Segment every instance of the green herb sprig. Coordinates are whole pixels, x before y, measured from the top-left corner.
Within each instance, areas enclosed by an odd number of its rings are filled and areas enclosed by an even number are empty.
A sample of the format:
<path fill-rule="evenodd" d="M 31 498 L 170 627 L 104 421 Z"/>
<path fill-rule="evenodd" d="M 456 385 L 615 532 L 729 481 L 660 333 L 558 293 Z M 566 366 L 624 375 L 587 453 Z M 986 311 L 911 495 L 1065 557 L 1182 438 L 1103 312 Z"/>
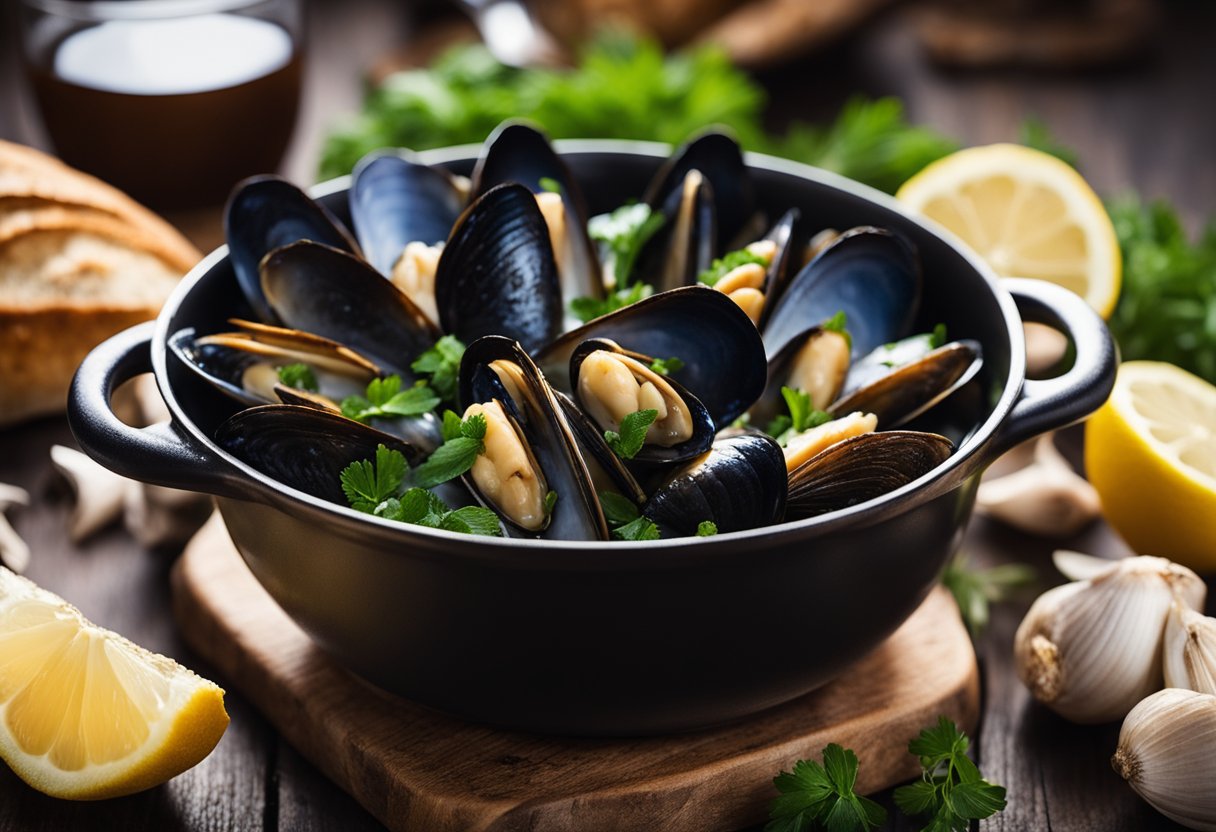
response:
<path fill-rule="evenodd" d="M 816 829 L 825 829 L 829 832 L 865 832 L 883 825 L 887 818 L 886 810 L 876 803 L 855 793 L 854 789 L 859 765 L 856 753 L 833 742 L 822 750 L 823 762 L 800 760 L 795 763 L 791 772 L 782 771 L 772 782 L 781 794 L 770 803 L 770 819 L 764 828 L 765 832 L 809 832 Z"/>
<path fill-rule="evenodd" d="M 960 550 L 948 564 L 942 575 L 942 583 L 953 595 L 965 624 L 974 638 L 982 634 L 989 621 L 990 605 L 1004 600 L 1034 585 L 1037 577 L 1034 567 L 1021 563 L 1008 563 L 985 569 L 973 567 L 964 551 Z"/>
<path fill-rule="evenodd" d="M 745 249 L 728 252 L 724 257 L 714 259 L 710 267 L 698 274 L 698 282 L 713 287 L 724 277 L 738 267 L 751 264 L 756 264 L 767 268 L 768 262 L 763 258 Z"/>
<path fill-rule="evenodd" d="M 466 346 L 453 335 L 444 335 L 434 345 L 419 356 L 411 365 L 412 371 L 428 378 L 428 385 L 442 401 L 451 404 L 456 404 L 459 366 Z"/>
<path fill-rule="evenodd" d="M 318 393 L 319 385 L 313 370 L 310 366 L 304 363 L 295 363 L 275 368 L 281 383 L 288 387 Z"/>
<path fill-rule="evenodd" d="M 928 818 L 923 832 L 967 832 L 971 826 L 971 821 L 985 819 L 1006 807 L 1006 791 L 1004 787 L 987 782 L 967 755 L 970 739 L 950 720 L 942 715 L 935 727 L 922 730 L 917 738 L 909 742 L 909 752 L 919 757 L 923 770 L 922 779 L 915 783 L 897 788 L 894 793 L 895 804 L 907 815 Z"/>
<path fill-rule="evenodd" d="M 603 299 L 588 297 L 574 298 L 570 303 L 570 311 L 583 323 L 589 322 L 612 312 L 630 305 L 650 296 L 653 292 L 653 286 L 643 283 L 636 283 L 629 287 L 608 291 Z"/>
<path fill-rule="evenodd" d="M 622 540 L 652 540 L 661 539 L 659 529 L 652 521 L 641 515 L 638 506 L 631 500 L 617 493 L 609 491 L 599 492 L 601 505 L 610 529 L 616 538 Z"/>
<path fill-rule="evenodd" d="M 649 366 L 650 370 L 661 375 L 666 376 L 679 371 L 685 366 L 685 362 L 677 357 L 670 357 L 665 359 L 659 358 L 653 359 Z"/>
<path fill-rule="evenodd" d="M 619 432 L 609 430 L 604 432 L 604 438 L 611 449 L 622 459 L 633 459 L 643 446 L 648 429 L 658 416 L 658 411 L 654 409 L 643 409 L 626 415 L 621 421 Z"/>
<path fill-rule="evenodd" d="M 765 429 L 765 432 L 777 439 L 783 446 L 791 435 L 820 426 L 832 420 L 832 416 L 827 412 L 812 407 L 810 395 L 799 389 L 783 386 L 781 392 L 789 413 L 776 416 Z"/>
<path fill-rule="evenodd" d="M 637 258 L 645 244 L 666 222 L 665 216 L 644 203 L 631 203 L 622 206 L 608 214 L 592 217 L 588 224 L 588 230 L 592 239 L 605 245 L 608 250 L 608 259 L 618 287 L 623 288 L 629 285 Z"/>
<path fill-rule="evenodd" d="M 349 396 L 340 403 L 341 411 L 344 416 L 367 424 L 373 418 L 391 418 L 417 416 L 431 411 L 440 404 L 440 398 L 422 380 L 403 390 L 401 377 L 395 374 L 382 379 L 374 379 L 368 384 L 364 396 Z"/>
<path fill-rule="evenodd" d="M 413 485 L 422 488 L 430 488 L 458 477 L 471 469 L 478 456 L 486 451 L 484 441 L 487 430 L 487 422 L 485 416 L 477 414 L 461 421 L 451 410 L 444 413 L 444 442 L 421 464 L 412 471 L 411 480 Z"/>

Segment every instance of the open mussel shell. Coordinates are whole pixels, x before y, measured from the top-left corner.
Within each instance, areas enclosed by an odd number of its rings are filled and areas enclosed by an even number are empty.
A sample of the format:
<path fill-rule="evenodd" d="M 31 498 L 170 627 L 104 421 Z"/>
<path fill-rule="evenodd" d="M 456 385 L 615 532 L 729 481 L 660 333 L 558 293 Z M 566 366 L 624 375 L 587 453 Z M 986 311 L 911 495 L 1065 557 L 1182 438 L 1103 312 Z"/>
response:
<path fill-rule="evenodd" d="M 950 343 L 931 351 L 922 357 L 895 368 L 866 385 L 842 397 L 831 405 L 829 412 L 837 416 L 859 410 L 877 415 L 880 429 L 895 428 L 922 414 L 964 385 L 979 372 L 982 365 L 981 347 L 978 342 L 967 340 Z"/>
<path fill-rule="evenodd" d="M 893 369 L 906 365 L 922 358 L 934 350 L 934 334 L 926 332 L 917 334 L 888 343 L 883 344 L 854 361 L 850 367 L 842 392 L 845 396 L 891 373 Z"/>
<path fill-rule="evenodd" d="M 553 391 L 520 343 L 504 337 L 488 336 L 469 344 L 461 363 L 459 384 L 461 406 L 466 410 L 471 405 L 497 401 L 514 424 L 548 489 L 556 493 L 557 499 L 545 524 L 537 533 L 523 529 L 487 497 L 477 482 L 477 467 L 466 476 L 466 481 L 486 506 L 498 512 L 516 535 L 530 534 L 548 539 L 575 540 L 608 540 L 608 530 L 591 475 L 580 454 L 577 441 Z M 487 454 L 481 458 L 492 464 L 490 442 L 487 437 Z"/>
<path fill-rule="evenodd" d="M 324 410 L 294 405 L 279 404 L 254 407 L 238 412 L 220 425 L 216 432 L 216 441 L 226 451 L 257 470 L 292 488 L 343 506 L 349 505 L 341 488 L 340 472 L 354 461 L 374 460 L 377 446 L 382 444 L 403 454 L 411 467 L 421 463 L 425 456 L 419 449 L 395 437 Z M 461 496 L 462 487 L 448 488 L 441 496 L 457 505 L 468 504 L 468 496 Z"/>
<path fill-rule="evenodd" d="M 781 521 L 785 514 L 788 487 L 784 453 L 775 440 L 763 434 L 746 433 L 715 441 L 710 451 L 677 472 L 654 492 L 643 510 L 644 515 L 655 522 L 664 538 L 696 535 L 700 522 L 713 521 L 720 533 L 745 530 L 770 525 Z"/>
<path fill-rule="evenodd" d="M 520 343 L 531 353 L 553 340 L 562 328 L 563 314 L 561 288 L 548 228 L 532 193 L 523 185 L 509 184 L 492 188 L 474 202 L 459 219 L 440 258 L 435 278 L 435 293 L 442 329 L 467 344 L 485 335 L 502 335 Z"/>
<path fill-rule="evenodd" d="M 685 365 L 670 375 L 704 404 L 719 429 L 732 423 L 763 392 L 767 371 L 763 342 L 748 316 L 724 294 L 700 284 L 657 294 L 566 333 L 536 354 L 536 359 L 555 388 L 572 392 L 569 370 L 571 357 L 578 346 L 589 339 L 608 339 L 639 353 L 664 359 L 677 356 Z"/>
<path fill-rule="evenodd" d="M 683 188 L 688 174 L 694 170 L 699 171 L 709 185 L 708 192 L 712 197 L 715 231 L 712 242 L 712 251 L 721 252 L 732 246 L 756 213 L 754 189 L 738 143 L 728 135 L 718 132 L 708 132 L 692 140 L 681 148 L 665 163 L 652 180 L 643 198 L 652 208 L 662 208 L 675 192 Z"/>
<path fill-rule="evenodd" d="M 625 496 L 640 506 L 646 501 L 646 493 L 631 471 L 607 444 L 600 429 L 583 412 L 573 398 L 560 391 L 553 390 L 574 436 L 581 456 L 590 474 L 597 495 L 606 490 Z"/>
<path fill-rule="evenodd" d="M 225 210 L 225 234 L 229 249 L 229 258 L 241 289 L 254 311 L 262 320 L 272 323 L 278 320 L 264 294 L 259 275 L 259 264 L 268 253 L 283 246 L 302 240 L 310 240 L 352 253 L 359 251 L 353 238 L 336 218 L 297 187 L 277 176 L 257 176 L 239 183 L 230 197 Z"/>
<path fill-rule="evenodd" d="M 263 290 L 272 309 L 287 325 L 337 341 L 376 362 L 381 368 L 401 375 L 406 386 L 415 378 L 410 363 L 434 344 L 441 334 L 422 311 L 405 295 L 364 261 L 345 252 L 312 242 L 299 242 L 278 249 L 266 257 L 261 268 Z"/>
<path fill-rule="evenodd" d="M 860 356 L 905 335 L 915 317 L 920 295 L 920 266 L 913 249 L 902 237 L 880 228 L 858 227 L 843 234 L 825 248 L 793 278 L 769 315 L 763 330 L 768 356 L 773 356 L 809 327 L 844 311 L 853 345 L 853 356 Z"/>
<path fill-rule="evenodd" d="M 187 367 L 200 375 L 217 389 L 243 404 L 254 405 L 280 401 L 278 367 L 297 363 L 308 364 L 316 377 L 320 393 L 328 399 L 337 399 L 362 392 L 370 380 L 382 374 L 376 364 L 337 342 L 309 333 L 234 319 L 230 321 L 239 331 L 200 336 L 191 328 L 181 330 L 169 338 L 168 347 Z"/>
<path fill-rule="evenodd" d="M 864 434 L 843 440 L 827 448 L 788 474 L 789 490 L 786 514 L 789 520 L 802 519 L 849 507 L 886 494 L 923 476 L 945 461 L 953 452 L 954 446 L 947 438 L 935 434 L 910 431 L 884 431 Z"/>
<path fill-rule="evenodd" d="M 451 174 L 443 170 L 413 162 L 396 154 L 383 152 L 364 157 L 354 169 L 349 199 L 354 228 L 365 256 L 374 268 L 386 276 L 390 276 L 408 243 L 419 242 L 429 246 L 444 242 L 465 206 L 466 196 Z"/>
<path fill-rule="evenodd" d="M 817 324 L 790 341 L 768 361 L 768 378 L 765 390 L 748 412 L 752 424 L 761 428 L 778 415 L 788 410 L 781 388 L 788 386 L 809 394 L 813 409 L 825 410 L 839 396 L 850 368 L 850 351 L 847 339 L 838 333 Z"/>
<path fill-rule="evenodd" d="M 630 351 L 613 341 L 605 339 L 591 339 L 579 345 L 571 356 L 570 376 L 574 397 L 581 410 L 600 431 L 619 431 L 620 423 L 613 420 L 609 407 L 601 401 L 601 397 L 640 398 L 643 386 L 661 398 L 666 412 L 655 420 L 648 434 L 648 440 L 631 460 L 630 465 L 645 467 L 671 464 L 691 459 L 705 453 L 713 443 L 716 429 L 714 420 L 705 405 L 680 383 L 649 368 L 654 357 Z M 598 352 L 608 353 L 620 360 L 620 366 L 605 369 L 626 369 L 639 389 L 637 393 L 617 384 L 621 377 L 614 374 L 598 373 L 596 378 L 583 372 L 589 357 Z M 661 434 L 665 426 L 675 431 L 677 424 L 688 437 L 678 442 L 667 440 L 668 444 L 650 441 L 653 434 Z M 634 406 L 631 402 L 629 412 L 646 409 L 647 405 Z"/>
<path fill-rule="evenodd" d="M 603 298 L 604 290 L 598 255 L 588 232 L 586 203 L 580 188 L 566 165 L 553 149 L 547 136 L 536 128 L 520 122 L 508 122 L 497 129 L 487 140 L 472 176 L 471 194 L 475 199 L 498 185 L 512 182 L 522 184 L 534 194 L 542 195 L 555 185 L 562 205 L 561 229 L 550 228 L 561 283 L 562 297 L 568 300 L 579 297 Z"/>
<path fill-rule="evenodd" d="M 765 283 L 762 290 L 765 296 L 765 304 L 759 321 L 762 330 L 778 300 L 794 276 L 802 269 L 809 240 L 809 229 L 798 208 L 790 208 L 769 230 L 762 239 L 772 242 L 776 247 L 776 252 L 766 271 Z"/>
<path fill-rule="evenodd" d="M 716 211 L 710 183 L 700 171 L 692 169 L 663 202 L 655 207 L 664 217 L 663 226 L 642 246 L 630 277 L 650 284 L 659 292 L 696 283 L 699 273 L 711 266 L 716 249 Z"/>

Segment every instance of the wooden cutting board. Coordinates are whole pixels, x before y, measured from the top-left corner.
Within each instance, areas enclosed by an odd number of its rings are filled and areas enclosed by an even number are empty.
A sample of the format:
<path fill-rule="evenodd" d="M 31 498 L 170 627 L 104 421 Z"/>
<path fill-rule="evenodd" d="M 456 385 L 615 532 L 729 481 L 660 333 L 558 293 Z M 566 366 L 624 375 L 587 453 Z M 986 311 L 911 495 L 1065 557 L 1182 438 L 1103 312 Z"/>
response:
<path fill-rule="evenodd" d="M 764 821 L 773 776 L 800 758 L 817 757 L 830 741 L 855 749 L 861 761 L 857 790 L 870 794 L 915 776 L 919 764 L 905 749 L 908 741 L 943 713 L 973 731 L 979 711 L 978 672 L 971 644 L 950 597 L 939 588 L 890 639 L 828 687 L 738 724 L 680 736 L 638 739 L 576 739 L 525 735 L 457 721 L 380 691 L 350 675 L 319 650 L 262 589 L 242 561 L 217 513 L 188 546 L 173 573 L 175 616 L 188 642 L 220 670 L 220 682 L 236 688 L 257 706 L 289 741 L 390 829 L 435 832 L 654 830 L 705 832 L 732 830 Z"/>

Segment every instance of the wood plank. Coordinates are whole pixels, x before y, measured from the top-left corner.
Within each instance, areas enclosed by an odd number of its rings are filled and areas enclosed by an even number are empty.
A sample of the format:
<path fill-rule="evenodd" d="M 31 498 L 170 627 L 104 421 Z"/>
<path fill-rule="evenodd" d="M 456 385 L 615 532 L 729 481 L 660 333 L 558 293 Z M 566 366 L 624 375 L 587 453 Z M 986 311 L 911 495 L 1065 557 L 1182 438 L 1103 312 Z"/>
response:
<path fill-rule="evenodd" d="M 971 646 L 950 598 L 938 590 L 900 631 L 835 684 L 741 724 L 677 737 L 624 740 L 562 739 L 505 732 L 459 722 L 361 684 L 327 658 L 271 600 L 240 560 L 217 514 L 188 547 L 174 572 L 175 613 L 187 640 L 219 666 L 295 746 L 390 828 L 440 830 L 542 830 L 611 829 L 727 830 L 763 820 L 774 773 L 798 759 L 817 755 L 829 741 L 853 747 L 863 762 L 857 787 L 871 793 L 912 777 L 919 769 L 905 744 L 942 712 L 970 728 L 978 715 L 978 680 Z"/>

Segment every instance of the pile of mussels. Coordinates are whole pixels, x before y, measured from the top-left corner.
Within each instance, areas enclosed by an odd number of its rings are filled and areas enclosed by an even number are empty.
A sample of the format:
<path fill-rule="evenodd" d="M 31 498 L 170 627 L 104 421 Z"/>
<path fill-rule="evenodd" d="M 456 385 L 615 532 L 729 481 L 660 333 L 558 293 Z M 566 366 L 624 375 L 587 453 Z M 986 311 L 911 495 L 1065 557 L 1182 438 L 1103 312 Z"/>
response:
<path fill-rule="evenodd" d="M 294 488 L 346 506 L 338 474 L 354 460 L 372 459 L 381 443 L 419 465 L 443 443 L 443 420 L 432 413 L 362 423 L 343 416 L 336 402 L 393 373 L 414 384 L 414 361 L 447 334 L 468 345 L 459 364 L 457 412 L 487 418 L 484 451 L 467 473 L 434 489 L 449 506 L 481 505 L 497 513 L 503 535 L 573 540 L 610 540 L 602 493 L 623 495 L 667 537 L 739 530 L 817 515 L 868 500 L 922 476 L 953 453 L 952 441 L 935 433 L 897 429 L 971 380 L 981 362 L 979 344 L 910 333 L 920 295 L 920 268 L 910 244 L 887 230 L 863 226 L 840 233 L 807 228 L 795 208 L 765 231 L 739 147 L 727 136 L 711 132 L 691 141 L 662 166 L 639 203 L 650 235 L 628 261 L 592 240 L 580 187 L 543 134 L 523 124 L 508 124 L 488 138 L 470 181 L 390 152 L 370 155 L 356 168 L 348 197 L 355 235 L 294 186 L 271 176 L 246 181 L 233 194 L 226 218 L 232 268 L 257 321 L 232 319 L 230 333 L 177 332 L 169 342 L 174 355 L 246 407 L 217 428 L 216 441 L 243 461 Z M 580 325 L 567 312 L 573 298 L 601 299 L 645 282 L 654 288 L 636 302 Z M 604 437 L 633 412 L 657 411 L 639 451 L 622 459 Z M 784 429 L 780 441 L 760 429 L 787 410 L 787 396 L 795 390 L 820 418 Z M 294 389 L 280 368 L 307 364 L 317 390 Z"/>

